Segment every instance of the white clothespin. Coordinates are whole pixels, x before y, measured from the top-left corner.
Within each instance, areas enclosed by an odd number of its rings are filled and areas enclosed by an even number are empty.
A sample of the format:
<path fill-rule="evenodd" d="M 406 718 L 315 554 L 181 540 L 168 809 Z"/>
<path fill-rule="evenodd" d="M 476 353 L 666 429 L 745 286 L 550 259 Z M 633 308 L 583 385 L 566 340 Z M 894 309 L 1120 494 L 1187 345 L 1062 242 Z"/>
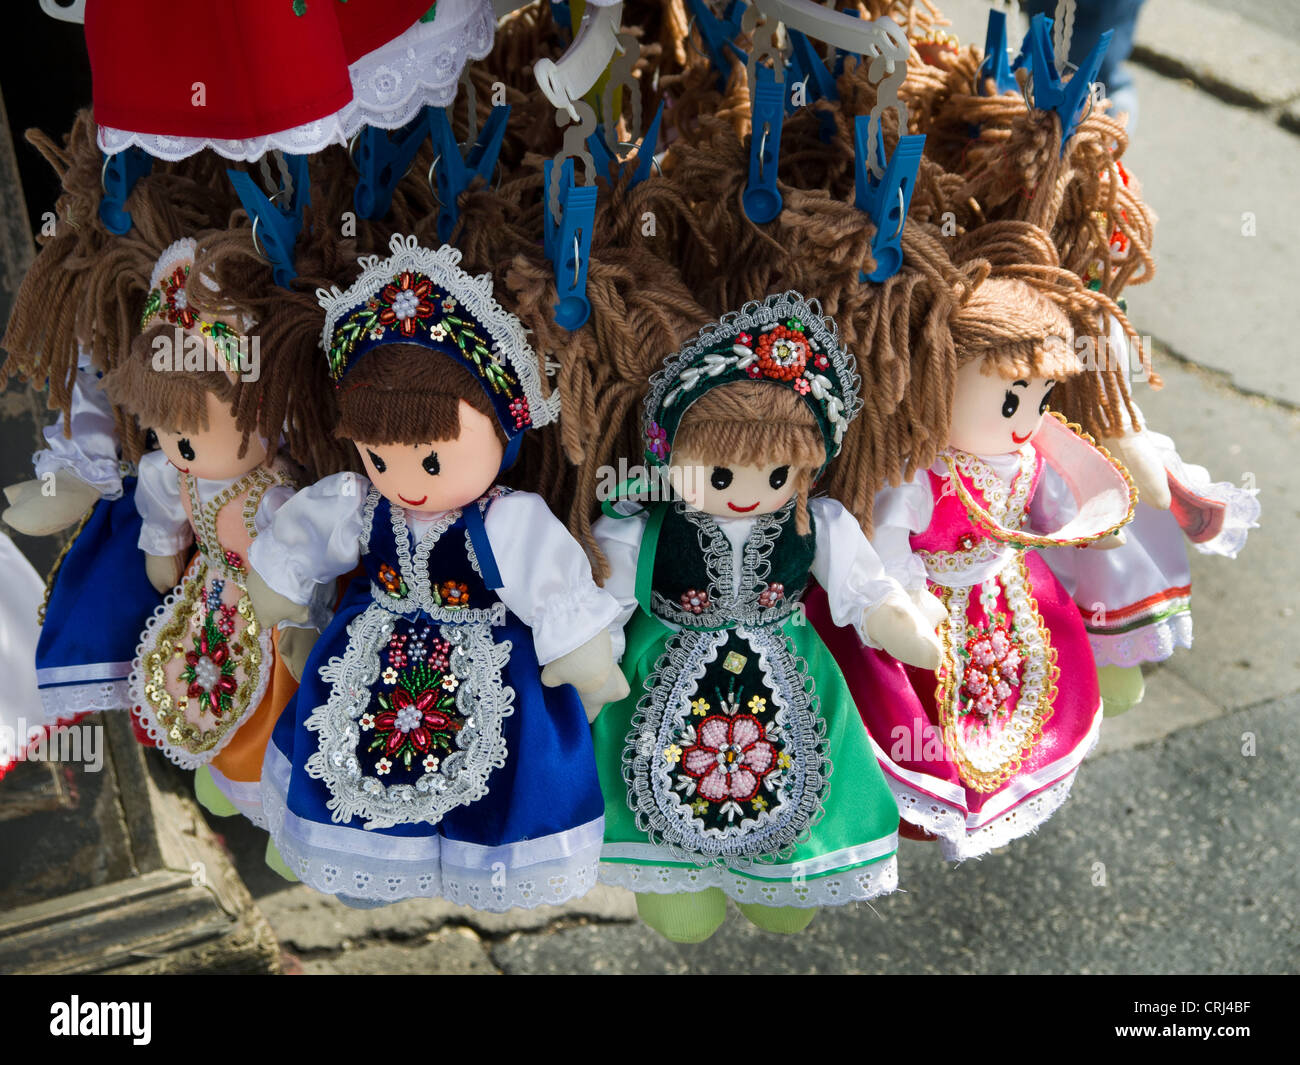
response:
<path fill-rule="evenodd" d="M 86 0 L 67 0 L 61 4 L 58 0 L 39 0 L 40 7 L 43 12 L 56 20 L 80 24 L 84 24 Z"/>
<path fill-rule="evenodd" d="M 880 34 L 876 22 L 845 14 L 832 7 L 826 7 L 811 0 L 754 0 L 754 4 L 761 12 L 793 29 L 841 50 L 859 55 L 869 54 L 872 47 L 880 41 Z"/>
<path fill-rule="evenodd" d="M 537 60 L 533 69 L 540 89 L 557 110 L 567 111 L 573 122 L 581 121 L 573 102 L 587 94 L 607 68 L 613 55 L 625 51 L 618 40 L 618 31 L 621 25 L 622 0 L 600 7 L 589 2 L 579 31 L 569 48 L 557 63 L 545 58 Z"/>

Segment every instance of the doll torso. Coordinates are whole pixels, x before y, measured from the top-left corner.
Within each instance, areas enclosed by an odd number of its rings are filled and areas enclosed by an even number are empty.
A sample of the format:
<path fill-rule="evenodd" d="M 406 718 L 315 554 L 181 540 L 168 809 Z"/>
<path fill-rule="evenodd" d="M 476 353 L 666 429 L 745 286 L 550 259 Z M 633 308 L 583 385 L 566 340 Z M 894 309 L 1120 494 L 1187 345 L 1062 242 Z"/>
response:
<path fill-rule="evenodd" d="M 1056 655 L 1049 632 L 1040 617 L 1024 552 L 994 539 L 978 523 L 950 480 L 932 471 L 927 472 L 935 503 L 929 527 L 912 537 L 912 546 L 926 565 L 929 588 L 949 610 L 939 629 L 945 656 L 939 671 L 936 701 L 945 742 L 966 785 L 990 792 L 1009 780 L 1040 735 L 1055 700 Z M 1008 485 L 986 461 L 963 452 L 950 452 L 951 470 L 970 497 L 1008 531 L 1023 528 L 1043 462 L 1031 446 L 1022 451 Z"/>
<path fill-rule="evenodd" d="M 179 585 L 146 630 L 141 655 L 146 706 L 142 707 L 144 724 L 174 761 L 191 768 L 207 762 L 224 747 L 246 716 L 256 708 L 266 688 L 272 663 L 270 635 L 257 621 L 245 589 L 248 549 L 257 535 L 254 520 L 265 493 L 273 486 L 293 484 L 283 467 L 257 468 L 205 499 L 200 481 L 188 474 L 178 474 L 182 507 L 194 531 L 196 554 Z"/>

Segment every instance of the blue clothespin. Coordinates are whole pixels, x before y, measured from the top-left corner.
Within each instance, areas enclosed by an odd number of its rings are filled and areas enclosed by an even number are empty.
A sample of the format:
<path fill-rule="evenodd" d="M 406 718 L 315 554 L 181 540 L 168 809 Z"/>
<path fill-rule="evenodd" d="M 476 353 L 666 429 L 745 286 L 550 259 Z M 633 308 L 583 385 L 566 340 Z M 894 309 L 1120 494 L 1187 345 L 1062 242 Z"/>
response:
<path fill-rule="evenodd" d="M 748 183 L 742 195 L 742 205 L 747 217 L 756 224 L 764 224 L 777 218 L 784 202 L 776 186 L 786 87 L 776 81 L 775 71 L 760 64 L 755 69 L 755 85 L 752 114 Z"/>
<path fill-rule="evenodd" d="M 808 37 L 800 31 L 787 29 L 787 35 L 793 47 L 790 63 L 787 75 L 791 90 L 787 105 L 787 113 L 793 114 L 797 108 L 792 104 L 795 86 L 801 83 L 805 86 L 804 105 L 810 105 L 817 100 L 838 101 L 838 94 L 834 77 L 812 45 Z M 835 128 L 834 117 L 829 111 L 818 111 L 820 140 L 828 144 L 833 137 Z"/>
<path fill-rule="evenodd" d="M 998 94 L 1018 88 L 1013 72 L 1014 68 L 1008 62 L 1006 12 L 994 9 L 989 12 L 984 51 L 985 57 L 976 75 L 977 90 L 983 95 L 985 79 L 992 78 L 995 83 L 994 92 Z"/>
<path fill-rule="evenodd" d="M 740 25 L 746 5 L 738 0 L 731 0 L 722 18 L 715 16 L 703 0 L 686 0 L 706 51 L 719 75 L 719 87 L 723 89 L 730 69 L 729 51 L 745 63 L 748 58 L 747 54 L 736 45 L 735 39 L 740 32 Z"/>
<path fill-rule="evenodd" d="M 630 186 L 635 186 L 650 176 L 658 148 L 660 129 L 664 107 L 662 102 L 643 137 L 637 156 L 637 166 L 629 182 Z M 600 127 L 585 140 L 592 155 L 597 174 L 617 180 L 621 177 L 623 167 L 607 146 Z M 611 176 L 611 168 L 617 168 L 618 176 Z"/>
<path fill-rule="evenodd" d="M 303 223 L 303 211 L 309 202 L 308 163 L 306 155 L 285 154 L 283 158 L 291 180 L 291 191 L 282 178 L 279 191 L 269 200 L 248 172 L 228 170 L 228 175 L 244 208 L 254 223 L 254 242 L 259 244 L 273 267 L 273 279 L 277 285 L 287 288 L 290 281 L 297 276 L 294 264 L 295 244 Z M 278 207 L 273 201 L 289 194 L 288 208 Z"/>
<path fill-rule="evenodd" d="M 572 15 L 568 0 L 552 0 L 551 5 L 552 20 L 560 27 L 572 35 Z"/>
<path fill-rule="evenodd" d="M 546 160 L 544 167 L 544 242 L 544 250 L 554 269 L 558 301 L 554 308 L 556 323 L 571 331 L 580 328 L 589 317 L 591 308 L 586 295 L 586 283 L 597 194 L 596 185 L 580 186 L 575 185 L 574 159 L 565 158 L 559 176 L 554 173 L 554 160 Z M 558 223 L 553 217 L 549 208 L 551 184 L 554 179 L 560 182 L 558 193 L 560 216 Z"/>
<path fill-rule="evenodd" d="M 1056 70 L 1054 53 L 1049 34 L 1053 22 L 1044 15 L 1034 15 L 1023 50 L 1026 55 L 1033 79 L 1032 91 L 1036 110 L 1054 110 L 1060 119 L 1062 130 L 1061 155 L 1083 116 L 1094 80 L 1114 31 L 1109 29 L 1101 34 L 1096 44 L 1067 83 L 1063 82 Z"/>
<path fill-rule="evenodd" d="M 489 181 L 498 159 L 511 108 L 508 104 L 494 106 L 491 113 L 466 155 L 462 155 L 451 126 L 448 110 L 428 108 L 428 119 L 437 160 L 435 175 L 440 206 L 437 222 L 439 240 L 449 241 L 459 219 L 459 196 L 476 176 Z"/>
<path fill-rule="evenodd" d="M 394 132 L 367 125 L 359 135 L 356 159 L 359 176 L 354 193 L 354 204 L 360 217 L 370 219 L 380 219 L 388 213 L 396 186 L 407 171 L 416 153 L 429 133 L 424 113 Z"/>
<path fill-rule="evenodd" d="M 913 191 L 925 140 L 925 135 L 905 135 L 900 138 L 893 154 L 886 163 L 883 176 L 877 180 L 867 166 L 870 116 L 857 116 L 855 120 L 855 203 L 858 208 L 867 212 L 875 223 L 878 230 L 872 240 L 872 255 L 876 262 L 876 269 L 870 274 L 862 273 L 860 279 L 880 282 L 894 275 L 902 265 L 901 234 Z M 884 133 L 878 124 L 876 132 L 877 158 L 885 160 Z"/>
<path fill-rule="evenodd" d="M 139 147 L 131 147 L 110 157 L 106 155 L 102 172 L 103 195 L 98 210 L 100 219 L 109 231 L 120 236 L 127 234 L 133 226 L 132 217 L 125 207 L 125 203 L 137 181 L 151 172 L 154 158 Z"/>

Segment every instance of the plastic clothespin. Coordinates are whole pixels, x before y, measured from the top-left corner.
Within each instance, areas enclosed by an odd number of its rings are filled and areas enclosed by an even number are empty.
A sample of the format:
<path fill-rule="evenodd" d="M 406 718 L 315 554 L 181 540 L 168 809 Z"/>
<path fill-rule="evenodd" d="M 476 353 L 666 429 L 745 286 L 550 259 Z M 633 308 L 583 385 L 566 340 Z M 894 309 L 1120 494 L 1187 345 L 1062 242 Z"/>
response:
<path fill-rule="evenodd" d="M 998 94 L 1018 89 L 1013 73 L 1013 68 L 1008 62 L 1007 31 L 1006 11 L 994 9 L 989 12 L 984 51 L 985 57 L 977 73 L 976 79 L 977 91 L 983 95 L 985 79 L 994 78 L 994 92 Z"/>
<path fill-rule="evenodd" d="M 444 242 L 448 242 L 459 219 L 459 196 L 477 175 L 487 182 L 496 166 L 511 109 L 508 104 L 493 107 L 490 115 L 465 156 L 455 138 L 447 110 L 434 108 L 428 109 L 428 120 L 437 160 L 435 174 L 440 208 L 437 221 L 438 237 Z"/>
<path fill-rule="evenodd" d="M 388 213 L 396 186 L 406 173 L 420 146 L 428 135 L 428 127 L 425 115 L 421 114 L 404 126 L 392 131 L 369 126 L 364 128 L 359 135 L 356 158 L 359 177 L 354 193 L 354 204 L 359 215 L 368 219 L 379 219 Z"/>
<path fill-rule="evenodd" d="M 558 301 L 554 308 L 556 323 L 571 331 L 581 328 L 590 315 L 590 304 L 586 295 L 586 282 L 597 194 L 595 185 L 577 186 L 574 179 L 574 158 L 565 158 L 557 177 L 554 160 L 547 160 L 544 165 L 545 200 L 549 203 L 553 181 L 558 181 L 558 204 L 560 212 L 558 222 L 547 208 L 544 221 L 544 250 L 554 269 Z"/>
<path fill-rule="evenodd" d="M 56 20 L 79 24 L 84 23 L 84 15 L 86 0 L 69 0 L 65 3 L 60 3 L 56 0 L 40 0 L 40 9 L 46 14 Z"/>
<path fill-rule="evenodd" d="M 775 219 L 782 209 L 783 200 L 776 186 L 781 134 L 784 114 L 785 85 L 777 81 L 775 71 L 761 64 L 755 68 L 755 85 L 753 98 L 748 182 L 742 196 L 742 205 L 747 217 L 756 224 L 765 224 Z"/>
<path fill-rule="evenodd" d="M 788 113 L 794 114 L 795 85 L 804 84 L 804 106 L 808 105 L 817 100 L 838 101 L 838 95 L 834 77 L 806 35 L 796 30 L 786 30 L 793 47 L 790 75 L 791 91 L 787 104 Z M 835 124 L 833 115 L 826 110 L 818 111 L 820 140 L 828 144 L 834 135 Z"/>
<path fill-rule="evenodd" d="M 635 186 L 650 176 L 658 149 L 660 128 L 664 107 L 662 102 L 638 147 L 636 168 L 630 180 L 630 185 Z M 585 140 L 592 155 L 597 175 L 616 180 L 621 177 L 624 167 L 607 146 L 602 129 L 598 129 Z M 618 177 L 611 175 L 611 168 L 616 168 Z"/>
<path fill-rule="evenodd" d="M 1092 92 L 1091 88 L 1114 31 L 1106 29 L 1068 82 L 1063 82 L 1056 70 L 1054 51 L 1049 34 L 1053 22 L 1044 15 L 1035 15 L 1031 21 L 1029 32 L 1023 49 L 1032 77 L 1033 106 L 1038 110 L 1053 110 L 1061 120 L 1062 134 L 1061 155 L 1083 116 L 1085 106 Z"/>
<path fill-rule="evenodd" d="M 698 30 L 705 49 L 719 77 L 719 88 L 724 89 L 730 68 L 729 51 L 743 62 L 748 62 L 748 55 L 735 44 L 746 5 L 738 0 L 732 0 L 721 18 L 714 14 L 703 0 L 686 0 L 695 26 Z"/>
<path fill-rule="evenodd" d="M 572 121 L 580 121 L 576 103 L 587 95 L 609 67 L 612 55 L 623 49 L 617 37 L 623 7 L 621 2 L 601 7 L 588 7 L 573 42 L 558 62 L 545 58 L 537 59 L 533 69 L 535 78 L 541 91 L 557 110 L 566 112 Z"/>
<path fill-rule="evenodd" d="M 132 218 L 124 205 L 137 181 L 151 172 L 154 159 L 141 148 L 133 146 L 121 152 L 105 157 L 102 173 L 103 195 L 98 209 L 99 217 L 108 230 L 118 236 L 126 235 L 133 226 Z"/>
<path fill-rule="evenodd" d="M 871 116 L 857 116 L 855 120 L 855 205 L 867 212 L 878 229 L 872 241 L 872 254 L 877 266 L 871 274 L 861 273 L 861 280 L 880 282 L 894 275 L 902 265 L 901 234 L 910 203 L 925 141 L 925 135 L 903 135 L 878 180 L 867 167 Z M 877 157 L 883 160 L 885 149 L 882 129 L 878 123 L 876 130 Z"/>
<path fill-rule="evenodd" d="M 249 174 L 243 171 L 227 170 L 228 175 L 243 206 L 254 223 L 254 243 L 259 243 L 264 254 L 272 262 L 274 282 L 287 289 L 289 281 L 297 276 L 294 264 L 295 244 L 303 223 L 303 211 L 309 202 L 308 168 L 307 155 L 284 154 L 283 159 L 288 178 L 282 177 L 279 190 L 269 199 Z M 290 199 L 287 209 L 277 206 L 274 201 L 287 195 Z"/>
<path fill-rule="evenodd" d="M 834 62 L 832 68 L 833 76 L 838 79 L 843 73 L 845 61 L 850 55 L 854 55 L 854 53 L 838 47 L 834 47 Z M 860 17 L 859 12 L 855 9 L 842 9 L 841 13 L 855 18 Z"/>

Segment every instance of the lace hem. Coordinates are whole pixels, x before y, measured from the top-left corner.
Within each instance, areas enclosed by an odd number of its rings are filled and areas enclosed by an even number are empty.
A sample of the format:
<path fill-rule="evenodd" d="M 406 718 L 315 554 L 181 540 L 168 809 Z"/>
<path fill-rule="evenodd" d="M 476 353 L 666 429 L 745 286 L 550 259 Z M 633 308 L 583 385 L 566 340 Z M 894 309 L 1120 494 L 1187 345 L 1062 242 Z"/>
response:
<path fill-rule="evenodd" d="M 735 902 L 803 908 L 843 905 L 872 899 L 896 891 L 898 884 L 897 858 L 892 856 L 871 864 L 821 877 L 782 881 L 764 881 L 712 866 L 688 867 L 604 861 L 600 864 L 599 877 L 601 882 L 640 893 L 673 894 L 701 891 L 716 886 Z"/>
<path fill-rule="evenodd" d="M 1226 503 L 1223 526 L 1218 534 L 1208 541 L 1191 545 L 1200 553 L 1219 555 L 1234 559 L 1246 543 L 1250 529 L 1259 527 L 1258 520 L 1261 510 L 1257 497 L 1258 490 L 1246 490 L 1230 482 L 1218 482 L 1198 487 L 1203 494 Z"/>
<path fill-rule="evenodd" d="M 263 777 L 262 804 L 267 829 L 282 858 L 303 883 L 324 894 L 341 895 L 382 905 L 410 898 L 441 898 L 485 912 L 504 912 L 513 908 L 531 909 L 544 905 L 560 905 L 586 894 L 596 885 L 600 846 L 598 831 L 591 842 L 576 848 L 569 855 L 512 868 L 504 861 L 484 862 L 482 867 L 453 865 L 436 856 L 416 863 L 374 858 L 313 845 L 286 830 L 289 814 L 283 794 Z"/>
<path fill-rule="evenodd" d="M 69 724 L 86 714 L 101 711 L 115 711 L 128 710 L 132 702 L 127 679 L 105 681 L 40 689 L 39 693 L 45 716 L 45 723 L 52 726 Z"/>
<path fill-rule="evenodd" d="M 267 822 L 262 803 L 262 787 L 260 781 L 234 781 L 227 777 L 214 767 L 209 766 L 208 771 L 213 784 L 236 808 L 239 812 L 255 826 L 263 829 L 267 828 Z"/>
<path fill-rule="evenodd" d="M 1109 666 L 1130 667 L 1146 662 L 1157 662 L 1167 660 L 1178 647 L 1191 648 L 1193 641 L 1193 620 L 1191 614 L 1184 612 L 1130 632 L 1114 635 L 1088 634 L 1097 668 Z"/>
<path fill-rule="evenodd" d="M 293 154 L 313 154 L 332 144 L 345 144 L 366 125 L 395 130 L 411 121 L 425 106 L 446 107 L 455 99 L 460 72 L 467 63 L 484 58 L 491 51 L 496 23 L 491 0 L 439 0 L 437 17 L 431 23 L 418 23 L 396 39 L 361 58 L 349 68 L 354 98 L 345 108 L 318 120 L 263 136 L 241 139 L 190 137 L 145 133 L 99 125 L 98 146 L 109 156 L 137 146 L 155 158 L 176 162 L 207 148 L 230 160 L 251 162 L 273 150 Z"/>
<path fill-rule="evenodd" d="M 897 801 L 902 819 L 938 837 L 942 856 L 947 861 L 959 861 L 982 856 L 1019 838 L 1036 832 L 1067 800 L 1080 764 L 1097 745 L 1100 730 L 1095 725 L 1074 765 L 1058 780 L 1016 803 L 1008 810 L 978 828 L 967 828 L 965 812 L 932 796 L 913 789 L 887 772 L 885 777 Z"/>

